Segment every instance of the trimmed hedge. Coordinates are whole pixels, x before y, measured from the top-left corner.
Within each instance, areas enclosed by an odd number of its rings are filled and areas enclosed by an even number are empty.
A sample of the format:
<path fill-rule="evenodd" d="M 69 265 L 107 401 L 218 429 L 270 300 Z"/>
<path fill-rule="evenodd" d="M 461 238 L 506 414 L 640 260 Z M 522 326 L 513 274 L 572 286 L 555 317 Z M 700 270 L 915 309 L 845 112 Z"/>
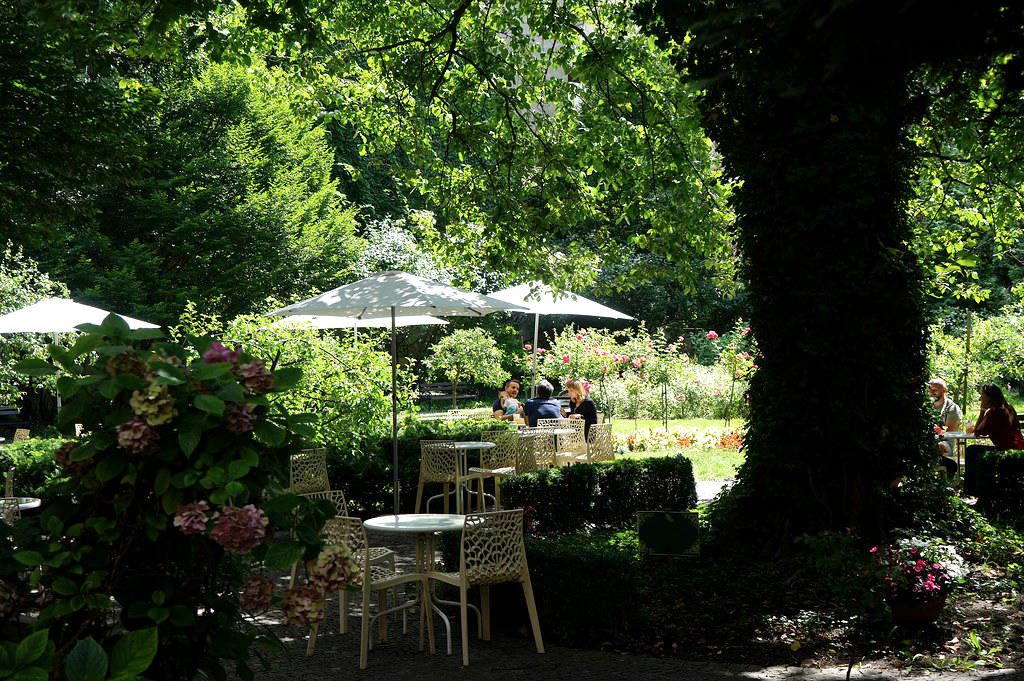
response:
<path fill-rule="evenodd" d="M 509 508 L 522 507 L 527 509 L 526 519 L 531 525 L 531 532 L 540 535 L 571 534 L 592 526 L 618 528 L 625 528 L 634 526 L 636 512 L 648 510 L 677 511 L 695 508 L 697 499 L 691 460 L 681 455 L 637 459 L 627 459 L 543 470 L 536 473 L 505 478 L 502 482 L 502 504 Z"/>
<path fill-rule="evenodd" d="M 986 512 L 1010 516 L 1024 520 L 1024 451 L 1005 451 L 981 450 L 972 464 L 974 483 L 978 500 L 976 507 Z"/>
<path fill-rule="evenodd" d="M 599 536 L 575 535 L 556 538 L 526 537 L 527 559 L 544 642 L 581 647 L 625 644 L 650 637 L 655 626 L 650 610 L 644 606 L 659 598 L 662 572 L 674 569 L 667 561 L 638 559 L 635 554 L 635 536 L 626 542 L 629 546 L 613 546 Z M 491 586 L 492 626 L 497 630 L 532 637 L 521 584 L 504 583 Z M 458 570 L 459 533 L 442 533 L 441 538 L 442 557 L 446 566 Z M 458 601 L 457 592 L 450 590 L 439 595 Z M 595 579 L 600 579 L 600 597 L 595 597 Z M 470 602 L 478 602 L 478 596 L 471 592 Z"/>

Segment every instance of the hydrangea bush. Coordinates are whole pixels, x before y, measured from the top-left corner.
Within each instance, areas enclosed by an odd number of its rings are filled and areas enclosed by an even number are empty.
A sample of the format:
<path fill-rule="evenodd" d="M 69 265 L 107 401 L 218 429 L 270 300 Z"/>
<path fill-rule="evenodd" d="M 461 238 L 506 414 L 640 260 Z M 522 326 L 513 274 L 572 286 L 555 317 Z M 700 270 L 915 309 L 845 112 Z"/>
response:
<path fill-rule="evenodd" d="M 39 600 L 38 632 L 47 632 L 36 644 L 51 651 L 53 668 L 90 664 L 96 668 L 125 659 L 123 630 L 136 638 L 130 645 L 149 653 L 136 656 L 131 672 L 155 679 L 225 678 L 222 659 L 232 660 L 241 679 L 252 678 L 248 663 L 255 642 L 270 640 L 249 615 L 267 609 L 274 598 L 272 583 L 260 574 L 263 568 L 285 569 L 299 560 L 315 560 L 323 548 L 319 529 L 334 512 L 332 504 L 282 493 L 288 482 L 289 454 L 305 446 L 313 416 L 290 413 L 267 396 L 289 390 L 301 376 L 297 368 L 277 368 L 238 349 L 206 338 L 193 338 L 188 345 L 158 342 L 159 330 L 130 331 L 121 319 L 110 315 L 99 328 L 88 324 L 70 349 L 48 348 L 54 363 L 28 359 L 19 369 L 34 376 L 62 374 L 56 382 L 66 402 L 57 424 L 67 431 L 74 422 L 83 424 L 88 436 L 64 444 L 53 455 L 65 476 L 41 515 L 26 514 L 0 548 L 0 589 Z M 296 585 L 297 593 L 283 596 L 286 603 L 303 603 L 301 613 L 314 613 L 325 589 L 314 585 Z M 351 577 L 351 566 L 330 550 L 327 585 L 335 589 Z"/>

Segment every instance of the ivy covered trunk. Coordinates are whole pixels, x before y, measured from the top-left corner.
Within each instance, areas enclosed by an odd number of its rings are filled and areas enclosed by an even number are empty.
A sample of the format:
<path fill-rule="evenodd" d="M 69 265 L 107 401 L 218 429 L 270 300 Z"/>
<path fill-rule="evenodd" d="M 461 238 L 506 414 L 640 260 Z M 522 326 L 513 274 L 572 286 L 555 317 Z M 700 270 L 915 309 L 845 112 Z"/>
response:
<path fill-rule="evenodd" d="M 906 244 L 909 236 L 902 210 L 907 169 L 903 135 L 905 91 L 901 73 L 854 73 L 828 86 L 807 82 L 805 95 L 790 97 L 764 92 L 740 111 L 739 130 L 719 137 L 723 153 L 745 183 L 736 193 L 747 282 L 752 303 L 752 324 L 764 356 L 751 385 L 751 416 L 737 498 L 724 520 L 751 529 L 775 543 L 804 532 L 855 527 L 871 535 L 884 529 L 891 485 L 913 464 L 924 461 L 928 447 L 921 389 L 926 381 L 920 275 Z M 871 83 L 871 93 L 857 86 Z"/>
<path fill-rule="evenodd" d="M 933 15 L 873 3 L 800 1 L 775 3 L 752 1 L 736 3 L 655 3 L 666 33 L 680 40 L 688 31 L 693 37 L 685 63 L 690 75 L 709 79 L 703 102 L 704 126 L 717 145 L 728 173 L 742 181 L 734 195 L 754 332 L 763 356 L 751 385 L 751 409 L 745 459 L 732 494 L 716 510 L 715 531 L 728 547 L 741 539 L 753 550 L 785 551 L 800 534 L 851 527 L 868 536 L 883 533 L 895 517 L 892 503 L 900 478 L 935 455 L 929 439 L 923 394 L 926 367 L 920 272 L 907 244 L 909 234 L 904 213 L 911 167 L 904 128 L 916 111 L 906 88 L 914 67 L 935 53 Z"/>

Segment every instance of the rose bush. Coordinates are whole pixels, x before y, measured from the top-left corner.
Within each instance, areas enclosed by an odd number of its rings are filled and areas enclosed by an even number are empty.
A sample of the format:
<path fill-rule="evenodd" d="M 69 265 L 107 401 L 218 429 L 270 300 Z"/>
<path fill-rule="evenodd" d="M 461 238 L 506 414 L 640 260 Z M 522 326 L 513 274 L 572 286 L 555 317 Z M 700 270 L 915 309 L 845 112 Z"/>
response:
<path fill-rule="evenodd" d="M 70 348 L 49 347 L 54 364 L 36 359 L 21 362 L 18 369 L 33 376 L 63 374 L 56 382 L 65 400 L 57 425 L 84 424 L 87 436 L 59 447 L 54 456 L 65 477 L 49 487 L 50 497 L 42 514 L 24 516 L 0 541 L 0 579 L 5 588 L 23 599 L 35 591 L 40 651 L 46 649 L 53 669 L 109 658 L 110 668 L 123 663 L 127 646 L 140 651 L 129 669 L 150 679 L 225 678 L 221 660 L 228 659 L 242 679 L 252 678 L 247 662 L 255 643 L 274 641 L 245 612 L 265 609 L 273 597 L 271 584 L 258 574 L 263 568 L 286 569 L 300 559 L 314 560 L 324 548 L 319 529 L 334 512 L 332 504 L 281 493 L 288 484 L 289 454 L 307 445 L 313 416 L 291 413 L 269 394 L 287 392 L 301 376 L 296 368 L 277 368 L 208 338 L 191 338 L 188 345 L 158 342 L 159 330 L 130 331 L 123 321 L 111 315 L 99 327 L 88 325 Z M 296 584 L 299 594 L 285 598 L 312 613 L 324 590 Z M 329 585 L 336 587 L 345 580 L 335 572 Z M 275 530 L 282 539 L 267 541 Z"/>

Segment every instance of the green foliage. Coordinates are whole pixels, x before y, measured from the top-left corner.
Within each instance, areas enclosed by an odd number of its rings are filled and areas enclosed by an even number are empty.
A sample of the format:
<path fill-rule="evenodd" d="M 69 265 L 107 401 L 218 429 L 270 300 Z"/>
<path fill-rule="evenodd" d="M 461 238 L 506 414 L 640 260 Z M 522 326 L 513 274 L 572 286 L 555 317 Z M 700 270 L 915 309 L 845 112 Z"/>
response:
<path fill-rule="evenodd" d="M 1007 309 L 1001 315 L 973 320 L 971 328 L 970 349 L 968 354 L 966 330 L 959 327 L 947 330 L 941 323 L 930 325 L 929 366 L 932 375 L 945 378 L 949 386 L 951 398 L 963 407 L 976 399 L 981 386 L 990 383 L 1019 386 L 1024 385 L 1024 316 L 1017 309 Z M 962 392 L 966 383 L 967 393 Z"/>
<path fill-rule="evenodd" d="M 479 328 L 456 330 L 435 343 L 431 349 L 431 355 L 424 363 L 435 376 L 445 378 L 453 383 L 453 409 L 457 404 L 457 392 L 454 388 L 461 381 L 473 382 L 478 384 L 501 385 L 510 376 L 502 367 L 501 354 L 494 339 L 486 330 Z"/>
<path fill-rule="evenodd" d="M 510 507 L 527 507 L 527 521 L 533 523 L 537 532 L 548 535 L 572 533 L 586 526 L 625 528 L 635 522 L 635 512 L 642 510 L 658 510 L 673 511 L 694 508 L 697 500 L 691 460 L 680 456 L 622 459 L 611 462 L 563 467 L 520 476 L 511 476 L 502 480 L 502 495 Z"/>
<path fill-rule="evenodd" d="M 352 339 L 351 330 L 322 331 L 298 325 L 281 324 L 268 317 L 253 314 L 241 315 L 224 322 L 215 315 L 198 313 L 194 304 L 188 304 L 178 327 L 172 330 L 176 337 L 207 335 L 224 339 L 227 344 L 239 343 L 264 357 L 272 357 L 278 366 L 301 370 L 302 376 L 293 390 L 271 398 L 291 410 L 315 413 L 321 417 L 310 426 L 315 430 L 314 442 L 320 446 L 330 446 L 342 451 L 361 450 L 368 443 L 376 443 L 390 434 L 391 401 L 390 397 L 391 361 L 389 353 L 380 349 L 381 333 L 360 330 L 358 341 Z M 407 407 L 416 382 L 407 365 L 401 365 L 398 372 L 399 406 Z M 263 304 L 266 309 L 280 307 L 274 300 Z"/>
<path fill-rule="evenodd" d="M 68 297 L 68 288 L 39 269 L 39 264 L 26 256 L 8 240 L 0 259 L 0 314 L 6 314 L 30 305 L 46 297 Z M 11 334 L 0 337 L 0 402 L 13 405 L 26 387 L 24 379 L 11 369 L 16 361 L 30 357 L 42 357 L 45 344 L 40 334 Z M 40 384 L 53 389 L 54 378 L 43 377 Z"/>
<path fill-rule="evenodd" d="M 122 312 L 155 322 L 169 323 L 183 311 L 186 301 L 203 301 L 204 310 L 230 315 L 250 312 L 271 293 L 290 300 L 333 287 L 349 273 L 362 245 L 354 234 L 355 210 L 345 206 L 332 173 L 334 159 L 323 128 L 296 114 L 278 91 L 280 82 L 268 71 L 210 64 L 195 80 L 170 81 L 160 117 L 151 121 L 145 140 L 148 165 L 146 179 L 98 193 L 98 215 L 69 222 L 64 240 L 38 251 L 48 270 L 67 280 L 71 287 Z"/>
<path fill-rule="evenodd" d="M 305 445 L 312 416 L 291 414 L 267 395 L 288 390 L 297 377 L 286 369 L 271 370 L 245 352 L 229 350 L 209 339 L 196 339 L 193 347 L 158 341 L 160 331 L 131 331 L 121 319 L 112 315 L 77 339 L 70 349 L 50 348 L 51 366 L 30 359 L 15 368 L 36 374 L 64 372 L 57 384 L 67 401 L 59 416 L 60 425 L 82 422 L 89 435 L 63 444 L 54 455 L 65 479 L 46 487 L 48 505 L 42 513 L 23 516 L 0 541 L 0 572 L 7 588 L 26 596 L 30 586 L 44 594 L 35 626 L 47 630 L 68 680 L 95 681 L 135 677 L 143 673 L 150 679 L 192 678 L 198 673 L 222 676 L 221 658 L 228 658 L 245 677 L 252 646 L 267 639 L 245 619 L 236 592 L 247 573 L 262 561 L 275 568 L 287 567 L 263 541 L 267 527 L 292 532 L 293 562 L 305 553 L 314 558 L 322 544 L 317 531 L 331 510 L 293 495 L 265 498 L 287 486 L 289 454 Z"/>
<path fill-rule="evenodd" d="M 10 468 L 14 468 L 14 496 L 27 496 L 46 499 L 50 496 L 48 489 L 62 478 L 63 474 L 52 455 L 64 441 L 60 439 L 40 438 L 32 438 L 23 441 L 6 444 L 0 451 L 0 472 L 6 474 Z"/>

